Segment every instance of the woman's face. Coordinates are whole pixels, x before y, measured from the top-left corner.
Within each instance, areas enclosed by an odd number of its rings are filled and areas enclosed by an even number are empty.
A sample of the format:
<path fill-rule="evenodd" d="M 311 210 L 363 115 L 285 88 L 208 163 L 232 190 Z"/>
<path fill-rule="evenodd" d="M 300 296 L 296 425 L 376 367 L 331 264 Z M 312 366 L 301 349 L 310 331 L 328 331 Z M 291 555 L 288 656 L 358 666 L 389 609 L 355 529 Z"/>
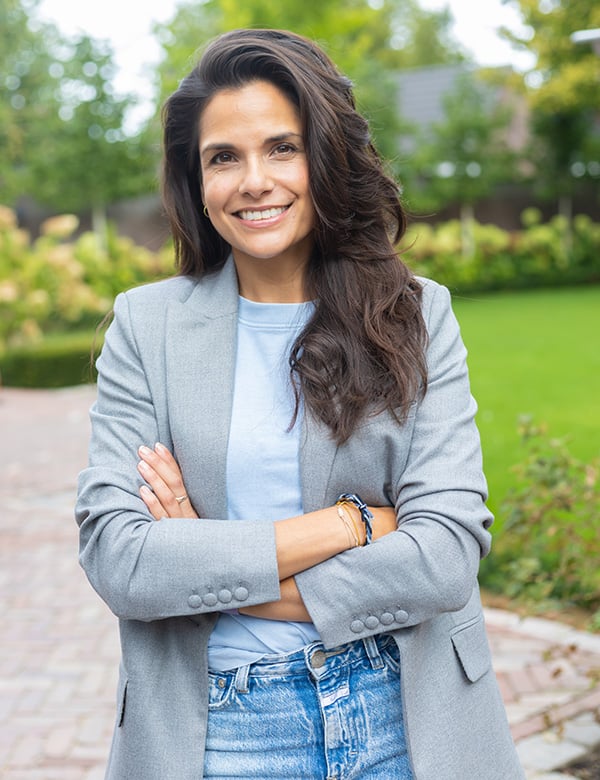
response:
<path fill-rule="evenodd" d="M 199 124 L 199 144 L 203 199 L 213 225 L 226 242 L 231 245 L 238 272 L 257 273 L 257 261 L 277 261 L 277 271 L 273 266 L 269 273 L 303 275 L 312 248 L 315 213 L 309 190 L 308 167 L 299 115 L 295 106 L 282 91 L 268 81 L 254 81 L 239 88 L 227 89 L 217 92 L 204 109 Z"/>

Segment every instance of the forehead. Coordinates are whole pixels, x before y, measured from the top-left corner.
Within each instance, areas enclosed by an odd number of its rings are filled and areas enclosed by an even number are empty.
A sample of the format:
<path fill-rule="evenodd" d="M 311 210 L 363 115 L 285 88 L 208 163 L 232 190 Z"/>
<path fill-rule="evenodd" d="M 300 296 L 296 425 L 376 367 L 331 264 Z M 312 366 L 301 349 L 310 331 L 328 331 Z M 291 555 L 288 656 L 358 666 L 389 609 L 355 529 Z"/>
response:
<path fill-rule="evenodd" d="M 253 81 L 239 87 L 219 90 L 208 102 L 199 118 L 199 127 L 201 143 L 214 134 L 225 133 L 245 133 L 262 127 L 270 134 L 285 130 L 300 132 L 300 116 L 296 106 L 283 90 L 268 81 Z"/>

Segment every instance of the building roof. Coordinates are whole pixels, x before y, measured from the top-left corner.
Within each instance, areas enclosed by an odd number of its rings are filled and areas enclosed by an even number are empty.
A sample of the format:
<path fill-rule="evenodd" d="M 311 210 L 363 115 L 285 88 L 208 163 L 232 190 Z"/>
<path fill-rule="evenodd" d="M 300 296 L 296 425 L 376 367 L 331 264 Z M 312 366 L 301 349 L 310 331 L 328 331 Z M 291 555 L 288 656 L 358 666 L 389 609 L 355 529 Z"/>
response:
<path fill-rule="evenodd" d="M 475 71 L 475 66 L 467 63 L 458 63 L 449 65 L 436 65 L 411 69 L 401 72 L 398 77 L 398 102 L 400 109 L 400 115 L 403 121 L 420 129 L 424 129 L 433 124 L 444 122 L 444 97 L 455 90 L 458 82 L 461 77 Z"/>

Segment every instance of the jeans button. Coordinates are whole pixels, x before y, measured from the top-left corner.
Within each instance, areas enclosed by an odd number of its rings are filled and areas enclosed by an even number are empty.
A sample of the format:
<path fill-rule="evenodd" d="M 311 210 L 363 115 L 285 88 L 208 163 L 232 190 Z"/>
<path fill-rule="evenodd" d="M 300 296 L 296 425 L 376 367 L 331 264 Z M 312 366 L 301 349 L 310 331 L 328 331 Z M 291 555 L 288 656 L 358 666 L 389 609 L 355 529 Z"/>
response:
<path fill-rule="evenodd" d="M 326 660 L 326 656 L 325 652 L 321 650 L 317 650 L 312 654 L 311 659 L 311 665 L 316 669 L 321 668 L 325 664 Z"/>

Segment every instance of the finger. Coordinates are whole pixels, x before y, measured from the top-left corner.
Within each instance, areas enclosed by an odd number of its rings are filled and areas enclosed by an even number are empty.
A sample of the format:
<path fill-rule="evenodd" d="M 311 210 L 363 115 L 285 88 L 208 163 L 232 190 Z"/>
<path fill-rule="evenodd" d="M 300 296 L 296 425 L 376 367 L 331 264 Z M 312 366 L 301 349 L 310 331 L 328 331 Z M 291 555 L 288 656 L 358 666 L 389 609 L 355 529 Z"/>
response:
<path fill-rule="evenodd" d="M 166 516 L 165 510 L 154 493 L 150 489 L 148 486 L 145 485 L 140 488 L 140 495 L 145 504 L 154 518 L 157 521 Z"/>
<path fill-rule="evenodd" d="M 159 442 L 157 442 L 154 447 L 154 451 L 160 459 L 164 461 L 167 466 L 172 470 L 180 473 L 179 465 L 172 454 L 169 449 Z"/>
<path fill-rule="evenodd" d="M 162 517 L 195 518 L 198 516 L 188 497 L 182 482 L 180 488 L 174 488 L 180 490 L 180 493 L 176 493 L 170 485 L 166 483 L 160 474 L 143 459 L 138 464 L 138 471 L 151 489 L 159 504 L 163 512 Z"/>
<path fill-rule="evenodd" d="M 138 463 L 138 470 L 140 474 L 144 479 L 162 506 L 167 516 L 171 516 L 171 512 L 178 504 L 175 498 L 173 491 L 156 470 L 143 460 Z"/>
<path fill-rule="evenodd" d="M 181 472 L 177 463 L 169 451 L 162 445 L 156 445 L 155 449 L 153 450 L 146 446 L 141 446 L 138 451 L 140 458 L 155 471 L 161 479 L 176 496 L 181 496 L 186 494 L 186 492 Z"/>

